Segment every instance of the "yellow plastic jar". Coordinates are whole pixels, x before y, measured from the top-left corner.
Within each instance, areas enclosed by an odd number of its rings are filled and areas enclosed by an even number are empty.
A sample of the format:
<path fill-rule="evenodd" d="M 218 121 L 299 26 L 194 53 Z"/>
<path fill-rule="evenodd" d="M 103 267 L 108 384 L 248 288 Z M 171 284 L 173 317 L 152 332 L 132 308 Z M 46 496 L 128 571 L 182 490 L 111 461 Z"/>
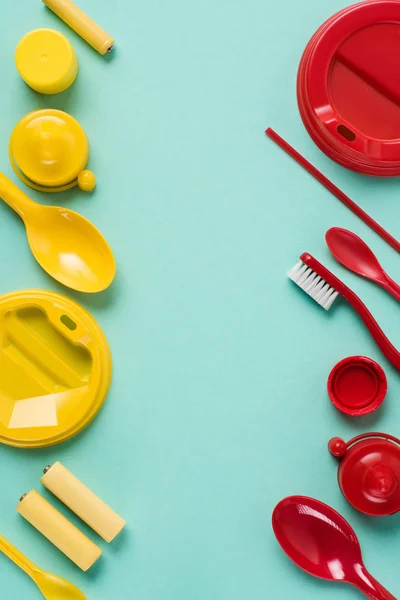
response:
<path fill-rule="evenodd" d="M 34 189 L 44 192 L 52 192 L 63 191 L 77 185 L 84 191 L 92 191 L 97 183 L 94 174 L 86 168 L 89 157 L 89 142 L 85 132 L 79 123 L 70 115 L 66 112 L 54 109 L 44 109 L 31 112 L 21 119 L 12 132 L 9 145 L 9 155 L 11 164 L 15 172 L 24 183 Z"/>
<path fill-rule="evenodd" d="M 64 35 L 57 31 L 50 29 L 36 29 L 23 37 L 17 46 L 15 54 L 15 61 L 18 72 L 26 84 L 36 91 L 43 94 L 56 94 L 64 91 L 73 84 L 78 72 L 78 60 L 72 45 Z"/>

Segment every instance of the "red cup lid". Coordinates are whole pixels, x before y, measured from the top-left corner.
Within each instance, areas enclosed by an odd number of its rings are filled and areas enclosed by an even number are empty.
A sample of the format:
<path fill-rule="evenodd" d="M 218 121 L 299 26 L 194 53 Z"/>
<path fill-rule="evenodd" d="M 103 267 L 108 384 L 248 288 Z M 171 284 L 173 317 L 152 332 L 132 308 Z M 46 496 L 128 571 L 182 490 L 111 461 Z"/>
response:
<path fill-rule="evenodd" d="M 344 458 L 339 468 L 339 485 L 347 501 L 356 509 L 368 515 L 377 516 L 390 515 L 400 510 L 400 449 L 398 445 L 384 439 L 372 438 L 371 440 L 359 442 L 352 447 Z"/>
<path fill-rule="evenodd" d="M 303 54 L 298 73 L 298 100 L 300 112 L 306 127 L 312 138 L 327 155 L 344 166 L 367 174 L 388 176 L 400 175 L 400 79 L 398 75 L 398 56 L 400 52 L 400 2 L 396 0 L 368 0 L 342 10 L 324 23 L 311 39 Z"/>
<path fill-rule="evenodd" d="M 348 415 L 355 416 L 359 416 L 367 414 L 377 409 L 383 401 L 386 395 L 387 389 L 387 380 L 383 369 L 374 361 L 368 357 L 360 356 L 352 356 L 344 359 L 335 365 L 330 374 L 328 380 L 328 393 L 332 402 L 338 410 Z"/>

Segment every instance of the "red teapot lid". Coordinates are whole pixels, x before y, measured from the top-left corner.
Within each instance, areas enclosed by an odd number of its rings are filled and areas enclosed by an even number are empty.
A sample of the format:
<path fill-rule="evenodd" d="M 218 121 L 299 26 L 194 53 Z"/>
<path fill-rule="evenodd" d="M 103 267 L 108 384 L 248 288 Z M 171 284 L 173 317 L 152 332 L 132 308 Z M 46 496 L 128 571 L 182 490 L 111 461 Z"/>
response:
<path fill-rule="evenodd" d="M 347 443 L 340 438 L 332 438 L 329 442 L 328 447 L 330 452 L 342 461 L 339 467 L 338 476 L 339 485 L 344 496 L 353 507 L 366 514 L 374 516 L 390 515 L 400 510 L 400 440 L 390 435 L 375 432 L 358 436 Z"/>
<path fill-rule="evenodd" d="M 400 2 L 396 0 L 367 0 L 344 9 L 327 20 L 312 37 L 303 54 L 298 71 L 297 90 L 299 108 L 304 124 L 315 143 L 332 159 L 349 168 L 366 174 L 385 176 L 400 175 L 400 79 L 398 65 L 398 58 L 400 50 Z"/>

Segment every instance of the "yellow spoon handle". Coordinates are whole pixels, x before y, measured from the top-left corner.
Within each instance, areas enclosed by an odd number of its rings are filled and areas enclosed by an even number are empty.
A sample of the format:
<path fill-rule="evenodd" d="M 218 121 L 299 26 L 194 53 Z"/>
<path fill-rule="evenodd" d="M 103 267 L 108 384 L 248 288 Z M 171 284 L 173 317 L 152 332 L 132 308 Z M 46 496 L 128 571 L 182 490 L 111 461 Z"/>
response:
<path fill-rule="evenodd" d="M 3 174 L 0 172 L 0 198 L 4 201 L 24 220 L 31 213 L 39 208 L 37 204 L 34 202 L 25 194 Z"/>
<path fill-rule="evenodd" d="M 2 552 L 19 567 L 28 575 L 31 577 L 33 576 L 33 572 L 39 570 L 37 566 L 33 563 L 23 554 L 2 536 L 0 534 L 0 551 Z"/>

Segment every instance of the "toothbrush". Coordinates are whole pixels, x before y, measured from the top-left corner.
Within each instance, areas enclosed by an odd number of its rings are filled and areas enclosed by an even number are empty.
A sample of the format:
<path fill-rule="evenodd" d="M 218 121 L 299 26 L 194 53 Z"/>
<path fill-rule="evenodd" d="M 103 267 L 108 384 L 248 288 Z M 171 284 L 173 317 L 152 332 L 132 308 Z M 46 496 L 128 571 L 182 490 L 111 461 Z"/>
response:
<path fill-rule="evenodd" d="M 386 336 L 368 309 L 358 296 L 339 279 L 308 253 L 303 253 L 300 257 L 300 261 L 288 272 L 288 277 L 294 282 L 326 310 L 329 310 L 336 299 L 339 295 L 347 300 L 363 321 L 380 349 L 386 357 L 396 369 L 400 370 L 400 353 L 393 345 Z"/>

